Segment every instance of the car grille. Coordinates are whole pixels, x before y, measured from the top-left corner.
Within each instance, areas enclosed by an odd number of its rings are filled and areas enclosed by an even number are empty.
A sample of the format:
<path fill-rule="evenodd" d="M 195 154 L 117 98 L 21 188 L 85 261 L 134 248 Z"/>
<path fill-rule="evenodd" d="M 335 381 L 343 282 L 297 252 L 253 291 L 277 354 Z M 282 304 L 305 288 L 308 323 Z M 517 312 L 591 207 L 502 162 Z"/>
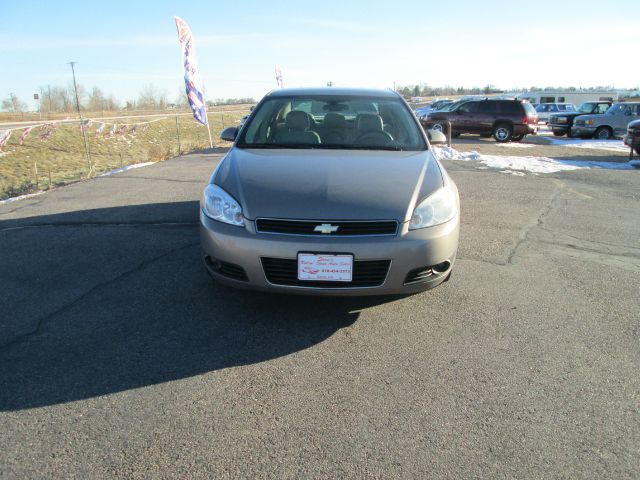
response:
<path fill-rule="evenodd" d="M 271 233 L 297 235 L 332 236 L 354 236 L 377 235 L 395 235 L 398 227 L 398 222 L 394 220 L 388 221 L 329 221 L 307 220 L 292 220 L 270 219 L 263 218 L 256 221 L 256 228 L 259 233 Z M 315 231 L 316 227 L 326 227 L 327 231 L 335 230 L 325 234 L 321 231 Z"/>
<path fill-rule="evenodd" d="M 358 260 L 354 261 L 352 282 L 318 281 L 302 281 L 297 279 L 297 269 L 298 267 L 296 259 L 286 259 L 262 257 L 261 259 L 263 268 L 267 279 L 271 284 L 287 286 L 295 286 L 321 288 L 343 288 L 366 287 L 376 287 L 383 284 L 387 275 L 391 261 L 389 260 Z"/>

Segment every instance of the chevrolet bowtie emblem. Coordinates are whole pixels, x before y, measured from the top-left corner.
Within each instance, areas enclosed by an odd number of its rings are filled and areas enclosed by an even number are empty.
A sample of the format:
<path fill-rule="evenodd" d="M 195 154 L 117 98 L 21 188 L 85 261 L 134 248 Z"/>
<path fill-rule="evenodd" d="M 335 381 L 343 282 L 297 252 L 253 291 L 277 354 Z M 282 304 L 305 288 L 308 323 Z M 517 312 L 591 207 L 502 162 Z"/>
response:
<path fill-rule="evenodd" d="M 320 224 L 322 225 L 318 225 L 314 228 L 314 232 L 319 232 L 323 234 L 330 234 L 337 231 L 339 227 L 329 224 Z"/>

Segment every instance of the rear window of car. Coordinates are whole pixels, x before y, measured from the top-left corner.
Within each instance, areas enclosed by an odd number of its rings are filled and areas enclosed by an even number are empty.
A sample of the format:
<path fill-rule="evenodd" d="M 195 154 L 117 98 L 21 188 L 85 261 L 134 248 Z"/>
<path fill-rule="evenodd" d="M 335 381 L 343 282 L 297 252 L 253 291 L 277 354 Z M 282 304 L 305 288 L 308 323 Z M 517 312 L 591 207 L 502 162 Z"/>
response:
<path fill-rule="evenodd" d="M 522 114 L 521 106 L 519 106 L 523 104 L 519 102 L 500 102 L 500 113 L 510 115 L 517 115 Z"/>
<path fill-rule="evenodd" d="M 524 109 L 527 116 L 536 116 L 537 113 L 535 108 L 529 103 L 524 103 L 523 101 L 522 105 Z"/>

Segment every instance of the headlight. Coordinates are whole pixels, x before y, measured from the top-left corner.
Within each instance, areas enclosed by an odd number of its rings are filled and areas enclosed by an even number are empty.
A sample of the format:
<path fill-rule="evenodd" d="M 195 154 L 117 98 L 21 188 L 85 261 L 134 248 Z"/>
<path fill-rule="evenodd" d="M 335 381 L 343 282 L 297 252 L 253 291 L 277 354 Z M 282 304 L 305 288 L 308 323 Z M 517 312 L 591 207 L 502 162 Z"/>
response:
<path fill-rule="evenodd" d="M 593 119 L 587 119 L 589 120 L 585 120 L 585 125 L 591 125 L 595 122 L 594 121 Z"/>
<path fill-rule="evenodd" d="M 204 189 L 201 205 L 204 213 L 209 217 L 215 220 L 237 226 L 244 226 L 244 220 L 241 206 L 238 202 L 220 187 L 214 184 L 210 184 Z"/>
<path fill-rule="evenodd" d="M 438 225 L 446 222 L 452 219 L 457 213 L 457 205 L 456 196 L 453 190 L 445 187 L 437 191 L 422 201 L 415 209 L 411 218 L 409 229 L 413 230 Z"/>

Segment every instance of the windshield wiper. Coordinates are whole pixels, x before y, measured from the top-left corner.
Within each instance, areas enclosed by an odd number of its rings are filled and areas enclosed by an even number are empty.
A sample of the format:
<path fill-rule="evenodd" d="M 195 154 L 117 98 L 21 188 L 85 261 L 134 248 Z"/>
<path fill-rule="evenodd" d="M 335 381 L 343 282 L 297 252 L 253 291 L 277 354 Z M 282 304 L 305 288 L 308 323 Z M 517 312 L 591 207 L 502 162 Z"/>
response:
<path fill-rule="evenodd" d="M 334 149 L 357 150 L 376 150 L 399 151 L 403 151 L 402 147 L 388 145 L 384 146 L 362 145 L 346 144 L 323 144 L 318 148 Z"/>
<path fill-rule="evenodd" d="M 240 148 L 253 148 L 276 149 L 309 149 L 318 148 L 318 146 L 314 144 L 292 144 L 270 143 L 257 143 L 253 144 L 241 144 L 237 146 Z"/>

